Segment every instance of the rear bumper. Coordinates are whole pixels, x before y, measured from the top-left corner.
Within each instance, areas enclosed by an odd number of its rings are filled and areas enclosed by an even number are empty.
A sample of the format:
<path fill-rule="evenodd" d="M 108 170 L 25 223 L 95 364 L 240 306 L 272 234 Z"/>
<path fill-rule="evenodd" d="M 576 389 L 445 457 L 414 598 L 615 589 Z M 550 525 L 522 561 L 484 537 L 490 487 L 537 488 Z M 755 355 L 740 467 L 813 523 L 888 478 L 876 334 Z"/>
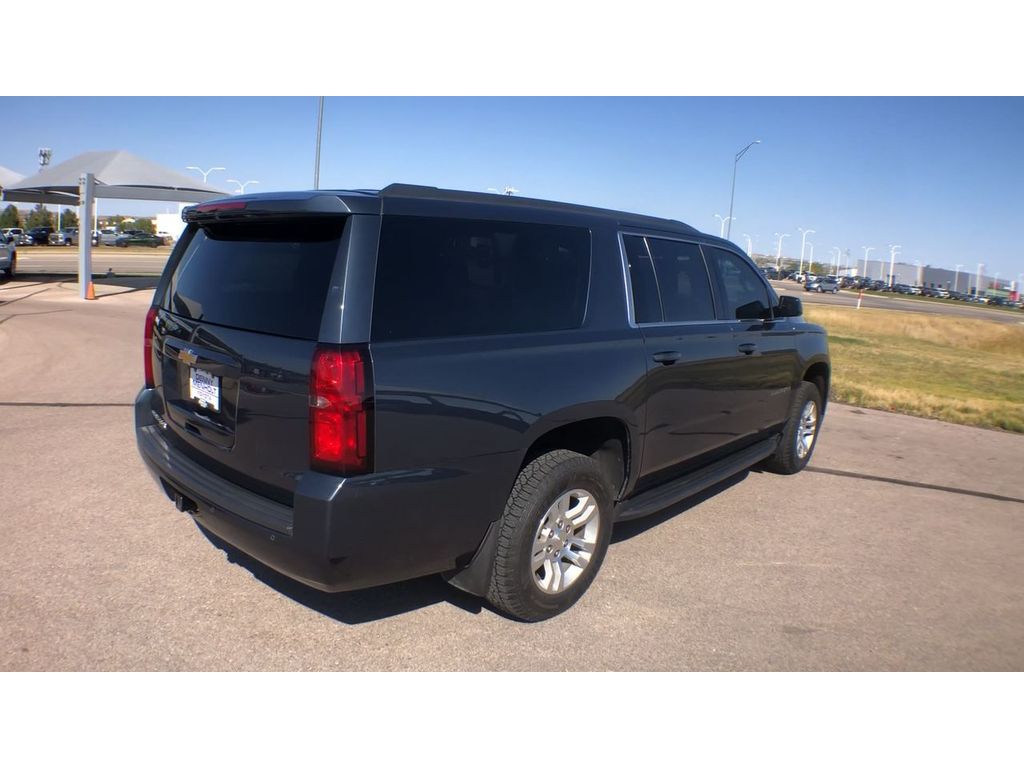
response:
<path fill-rule="evenodd" d="M 319 590 L 333 592 L 359 589 L 454 569 L 456 553 L 423 546 L 424 515 L 416 510 L 433 507 L 424 501 L 422 475 L 411 485 L 405 473 L 385 473 L 348 479 L 307 471 L 298 479 L 293 506 L 279 504 L 228 481 L 185 456 L 172 445 L 153 413 L 154 390 L 143 389 L 135 401 L 135 427 L 138 450 L 147 468 L 172 500 L 180 497 L 196 506 L 190 511 L 197 524 L 224 541 L 280 573 Z M 430 526 L 444 526 L 444 520 L 431 519 Z"/>

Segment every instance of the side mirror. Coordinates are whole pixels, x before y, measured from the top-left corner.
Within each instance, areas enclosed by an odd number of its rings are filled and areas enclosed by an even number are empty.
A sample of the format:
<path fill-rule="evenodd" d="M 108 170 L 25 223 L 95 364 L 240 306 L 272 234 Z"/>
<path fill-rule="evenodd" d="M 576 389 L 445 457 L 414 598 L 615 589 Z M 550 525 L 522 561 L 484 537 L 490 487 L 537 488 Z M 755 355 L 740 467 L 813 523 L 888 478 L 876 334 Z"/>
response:
<path fill-rule="evenodd" d="M 774 310 L 775 318 L 801 317 L 803 313 L 801 298 L 786 295 L 781 297 L 778 304 Z"/>

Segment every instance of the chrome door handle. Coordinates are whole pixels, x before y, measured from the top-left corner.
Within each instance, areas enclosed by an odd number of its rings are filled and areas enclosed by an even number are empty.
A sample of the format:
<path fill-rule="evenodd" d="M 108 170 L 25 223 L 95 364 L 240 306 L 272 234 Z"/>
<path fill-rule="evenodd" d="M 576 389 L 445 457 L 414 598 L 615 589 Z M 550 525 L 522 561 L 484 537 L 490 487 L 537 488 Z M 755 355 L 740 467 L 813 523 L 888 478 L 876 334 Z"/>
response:
<path fill-rule="evenodd" d="M 663 365 L 671 365 L 681 360 L 682 354 L 677 351 L 662 351 L 651 356 L 653 360 Z"/>

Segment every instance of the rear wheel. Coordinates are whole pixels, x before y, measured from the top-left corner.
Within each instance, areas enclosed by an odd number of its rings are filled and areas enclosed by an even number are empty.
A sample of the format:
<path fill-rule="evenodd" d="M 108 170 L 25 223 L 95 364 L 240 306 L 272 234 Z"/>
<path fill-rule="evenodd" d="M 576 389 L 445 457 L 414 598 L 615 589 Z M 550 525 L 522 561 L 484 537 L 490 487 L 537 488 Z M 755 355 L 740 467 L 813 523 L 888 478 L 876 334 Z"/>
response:
<path fill-rule="evenodd" d="M 487 597 L 497 608 L 521 620 L 537 621 L 549 618 L 569 608 L 581 597 L 595 577 L 603 561 L 610 539 L 612 523 L 612 494 L 597 462 L 587 456 L 566 450 L 557 450 L 542 455 L 528 464 L 519 474 L 500 522 L 499 536 Z"/>
<path fill-rule="evenodd" d="M 803 381 L 795 392 L 782 438 L 775 454 L 764 462 L 764 467 L 770 471 L 782 474 L 794 474 L 802 470 L 808 463 L 812 455 L 821 421 L 821 393 L 814 383 Z"/>

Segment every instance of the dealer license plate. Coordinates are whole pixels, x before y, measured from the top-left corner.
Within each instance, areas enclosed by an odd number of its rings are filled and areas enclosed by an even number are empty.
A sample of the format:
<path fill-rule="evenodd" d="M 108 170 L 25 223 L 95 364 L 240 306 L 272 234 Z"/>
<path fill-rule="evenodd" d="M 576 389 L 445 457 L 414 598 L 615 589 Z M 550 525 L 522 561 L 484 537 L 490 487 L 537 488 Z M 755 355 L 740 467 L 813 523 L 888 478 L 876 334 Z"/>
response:
<path fill-rule="evenodd" d="M 215 411 L 220 411 L 220 389 L 219 378 L 202 369 L 190 368 L 189 394 L 191 399 L 197 401 L 200 406 Z"/>

